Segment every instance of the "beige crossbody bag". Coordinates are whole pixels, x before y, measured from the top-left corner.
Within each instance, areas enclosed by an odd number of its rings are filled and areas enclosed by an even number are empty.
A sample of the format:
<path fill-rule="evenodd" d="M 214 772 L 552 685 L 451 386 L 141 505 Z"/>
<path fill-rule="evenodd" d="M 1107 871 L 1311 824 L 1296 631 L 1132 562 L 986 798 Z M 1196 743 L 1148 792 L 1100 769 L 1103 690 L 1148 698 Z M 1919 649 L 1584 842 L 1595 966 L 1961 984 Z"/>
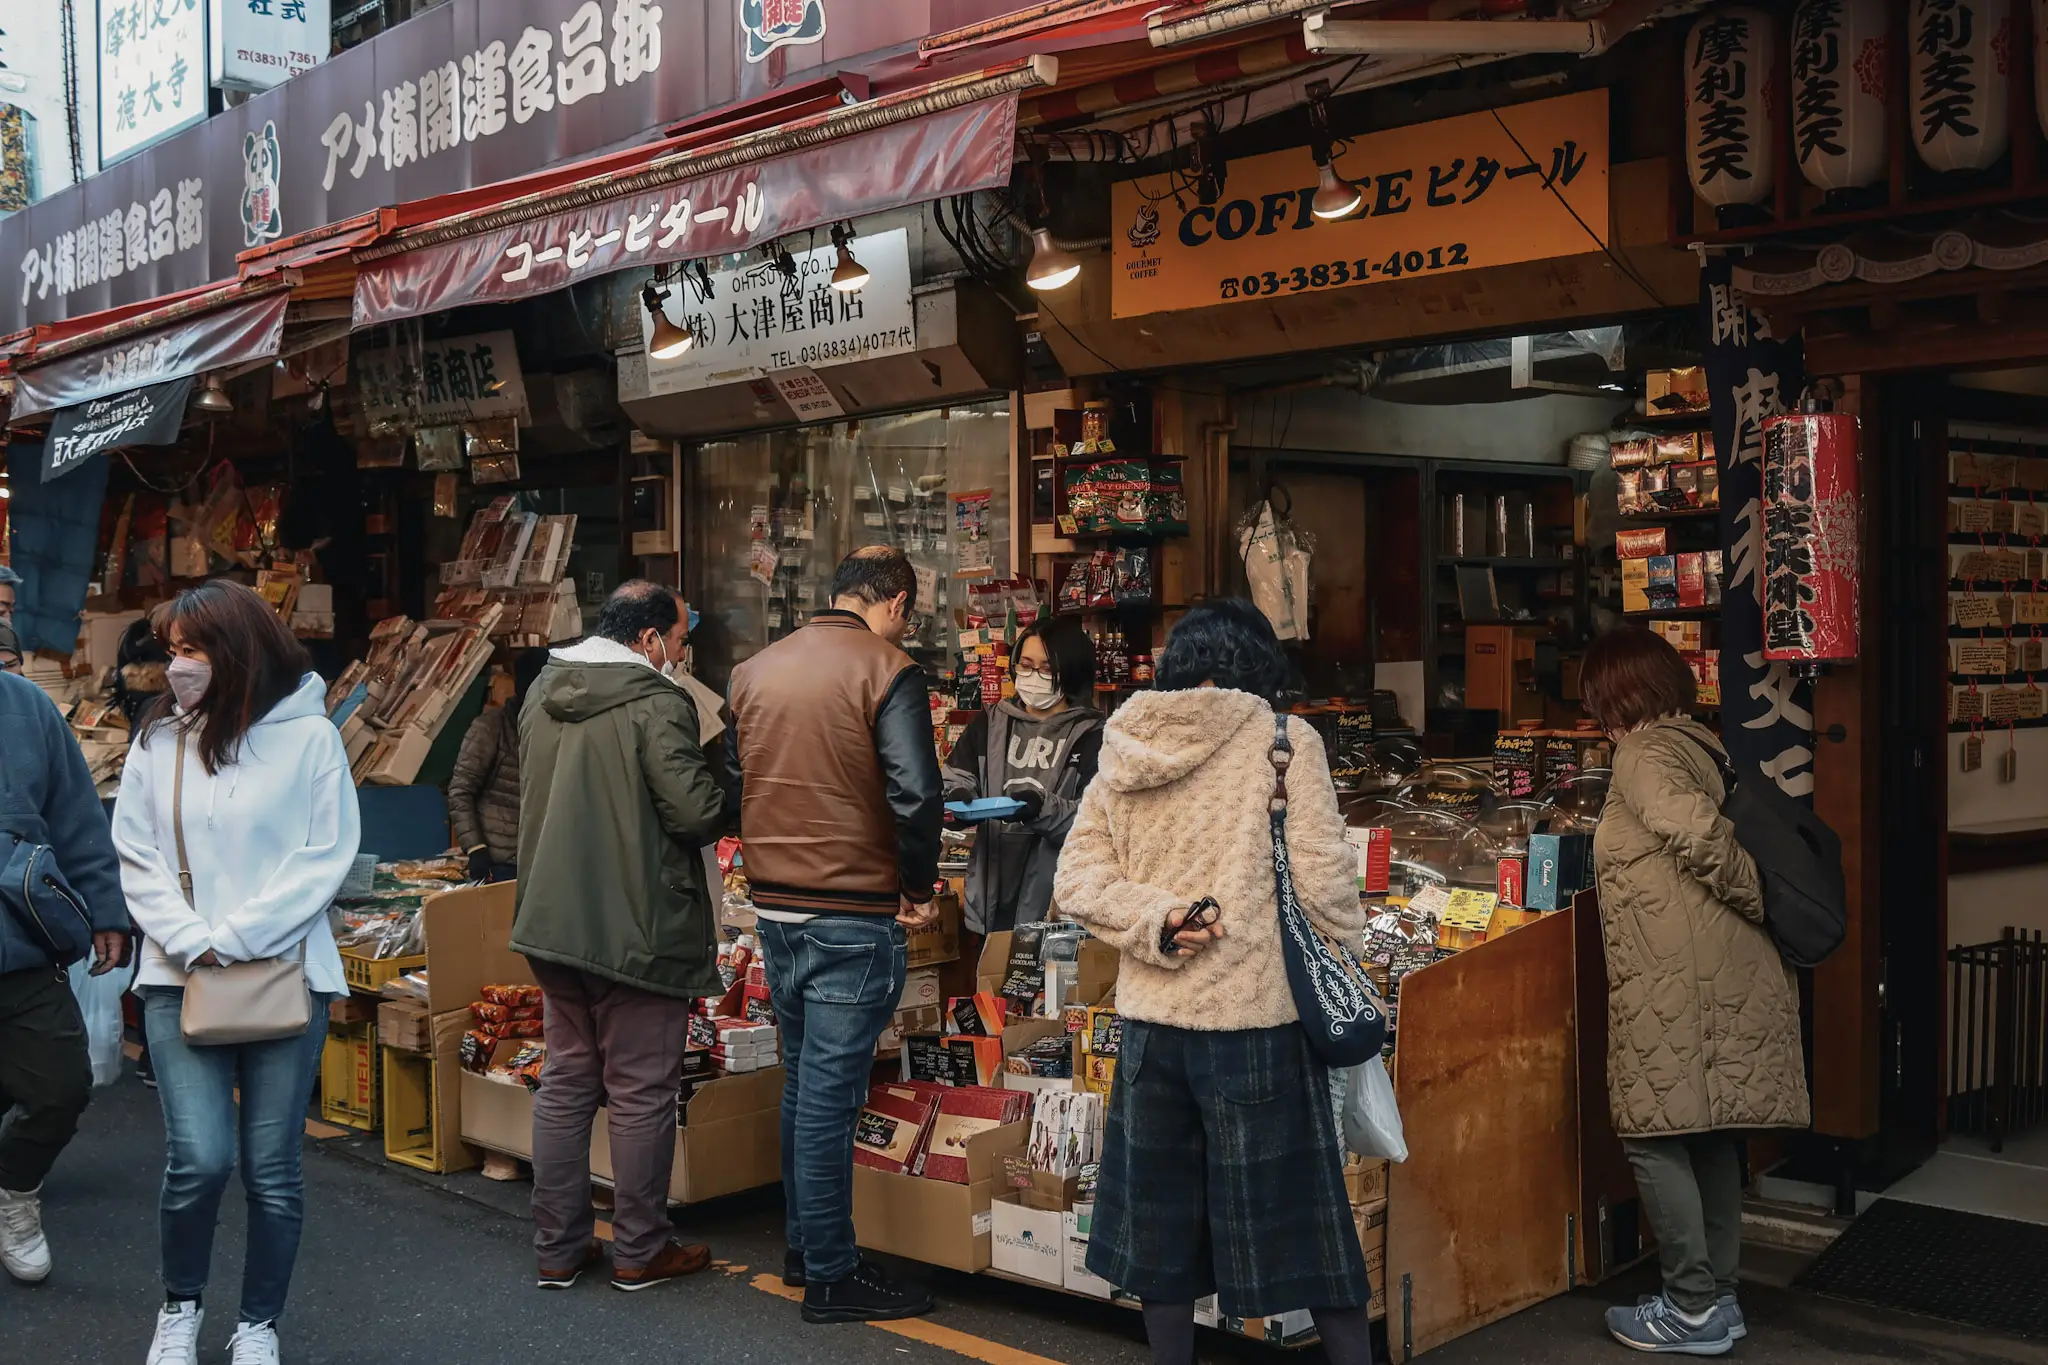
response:
<path fill-rule="evenodd" d="M 188 971 L 181 1016 L 181 1034 L 192 1045 L 228 1045 L 275 1040 L 303 1035 L 310 1024 L 310 996 L 304 968 L 305 943 L 302 938 L 294 957 L 267 959 L 214 967 L 196 967 Z M 182 825 L 182 794 L 187 736 L 179 733 L 173 791 L 173 820 L 180 889 L 189 908 L 194 904 L 193 882 Z"/>

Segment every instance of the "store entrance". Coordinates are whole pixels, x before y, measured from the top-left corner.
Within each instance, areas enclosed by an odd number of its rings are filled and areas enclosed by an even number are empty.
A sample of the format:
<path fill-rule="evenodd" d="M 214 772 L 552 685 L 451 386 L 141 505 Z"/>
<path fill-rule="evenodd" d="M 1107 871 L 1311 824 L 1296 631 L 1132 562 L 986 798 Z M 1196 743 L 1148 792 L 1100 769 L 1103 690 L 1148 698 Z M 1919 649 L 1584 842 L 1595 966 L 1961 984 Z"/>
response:
<path fill-rule="evenodd" d="M 1887 628 L 1880 647 L 1883 747 L 1883 1016 L 1880 1042 L 1881 1165 L 1918 1167 L 1884 1189 L 1887 1198 L 2048 1225 L 2048 992 L 2039 940 L 2048 929 L 2048 717 L 2044 717 L 2044 637 L 2048 624 L 2048 365 L 1989 371 L 1914 374 L 1886 380 L 1871 445 L 1882 469 L 1882 551 L 1873 586 L 1885 595 Z"/>

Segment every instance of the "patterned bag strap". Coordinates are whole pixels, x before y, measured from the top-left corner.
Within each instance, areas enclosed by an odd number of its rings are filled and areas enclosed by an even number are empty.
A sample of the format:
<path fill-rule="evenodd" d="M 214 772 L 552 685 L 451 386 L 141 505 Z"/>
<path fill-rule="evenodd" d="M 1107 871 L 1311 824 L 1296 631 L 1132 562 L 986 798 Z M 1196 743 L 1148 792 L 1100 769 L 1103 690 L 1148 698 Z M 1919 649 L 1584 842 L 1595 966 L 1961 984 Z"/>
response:
<path fill-rule="evenodd" d="M 1293 757 L 1293 746 L 1287 732 L 1287 716 L 1283 713 L 1275 713 L 1275 736 L 1269 756 L 1275 775 L 1274 785 L 1269 801 L 1269 811 L 1284 814 L 1288 803 L 1286 780 Z"/>

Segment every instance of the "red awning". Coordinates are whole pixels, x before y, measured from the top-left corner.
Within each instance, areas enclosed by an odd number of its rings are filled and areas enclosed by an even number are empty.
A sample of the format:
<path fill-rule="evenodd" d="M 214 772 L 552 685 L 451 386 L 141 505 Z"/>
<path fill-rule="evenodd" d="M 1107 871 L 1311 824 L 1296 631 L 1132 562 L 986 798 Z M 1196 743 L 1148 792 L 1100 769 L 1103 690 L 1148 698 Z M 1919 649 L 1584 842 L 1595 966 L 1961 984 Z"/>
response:
<path fill-rule="evenodd" d="M 1013 163 L 1017 93 L 1053 85 L 1058 65 L 1049 58 L 1037 58 L 943 79 L 908 90 L 731 135 L 728 127 L 692 131 L 641 150 L 634 162 L 535 189 L 537 177 L 402 207 L 394 240 L 362 249 L 353 314 L 357 328 L 474 302 L 506 301 L 545 293 L 600 274 L 735 252 L 820 224 L 1009 183 Z"/>
<path fill-rule="evenodd" d="M 39 347 L 31 358 L 15 357 L 16 392 L 9 421 L 17 423 L 69 406 L 126 392 L 139 387 L 274 356 L 279 350 L 290 293 L 283 281 L 261 286 L 227 285 L 194 292 L 144 311 L 130 311 L 128 316 Z"/>

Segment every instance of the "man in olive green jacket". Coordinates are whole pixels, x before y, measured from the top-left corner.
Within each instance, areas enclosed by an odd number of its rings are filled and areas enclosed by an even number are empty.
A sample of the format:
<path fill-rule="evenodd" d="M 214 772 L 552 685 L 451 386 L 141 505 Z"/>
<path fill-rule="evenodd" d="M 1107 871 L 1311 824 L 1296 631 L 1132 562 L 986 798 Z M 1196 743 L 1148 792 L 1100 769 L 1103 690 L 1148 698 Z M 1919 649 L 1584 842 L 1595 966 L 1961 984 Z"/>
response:
<path fill-rule="evenodd" d="M 620 1290 L 639 1290 L 704 1268 L 710 1252 L 671 1241 L 667 1202 L 690 999 L 721 992 L 715 957 L 715 913 L 699 849 L 719 833 L 725 797 L 699 739 L 699 722 L 691 699 L 670 677 L 688 633 L 685 609 L 671 590 L 640 580 L 622 585 L 602 609 L 593 637 L 551 655 L 521 714 L 521 800 L 513 948 L 526 955 L 545 994 L 546 1061 L 534 1107 L 533 1145 L 535 1241 L 541 1287 L 564 1288 L 601 1263 L 590 1199 L 590 1138 L 596 1110 L 606 1104 L 616 1189 L 613 1285 Z"/>

